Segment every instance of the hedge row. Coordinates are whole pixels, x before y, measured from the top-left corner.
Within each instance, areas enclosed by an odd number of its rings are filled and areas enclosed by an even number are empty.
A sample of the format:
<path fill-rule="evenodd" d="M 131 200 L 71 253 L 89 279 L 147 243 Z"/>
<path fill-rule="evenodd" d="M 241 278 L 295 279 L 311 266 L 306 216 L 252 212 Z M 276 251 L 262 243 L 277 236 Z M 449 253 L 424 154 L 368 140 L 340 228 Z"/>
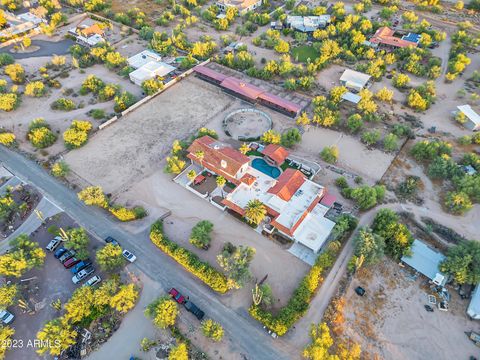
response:
<path fill-rule="evenodd" d="M 300 319 L 307 312 L 310 303 L 316 291 L 323 281 L 322 275 L 333 265 L 336 253 L 340 250 L 332 248 L 318 256 L 314 264 L 307 275 L 303 279 L 286 306 L 284 307 L 275 315 L 253 304 L 249 309 L 250 315 L 278 335 L 284 335 L 294 323 Z M 356 219 L 347 215 L 342 218 L 337 223 L 333 232 L 336 242 L 346 238 L 355 228 L 357 224 Z"/>
<path fill-rule="evenodd" d="M 170 256 L 191 273 L 197 277 L 214 290 L 222 294 L 228 292 L 228 285 L 226 276 L 213 267 L 207 262 L 200 260 L 197 255 L 171 241 L 164 235 L 163 228 L 163 224 L 160 220 L 151 225 L 150 240 L 165 253 Z"/>

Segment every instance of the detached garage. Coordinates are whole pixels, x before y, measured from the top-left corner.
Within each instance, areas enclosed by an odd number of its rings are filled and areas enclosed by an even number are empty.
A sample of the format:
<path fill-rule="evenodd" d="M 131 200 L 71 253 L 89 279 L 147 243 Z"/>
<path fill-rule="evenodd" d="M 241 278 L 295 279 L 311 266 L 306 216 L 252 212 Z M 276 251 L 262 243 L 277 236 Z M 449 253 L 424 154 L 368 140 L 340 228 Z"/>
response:
<path fill-rule="evenodd" d="M 130 80 L 137 85 L 141 86 L 144 81 L 158 77 L 164 77 L 170 73 L 176 70 L 176 68 L 163 62 L 150 61 L 136 70 L 129 74 Z"/>

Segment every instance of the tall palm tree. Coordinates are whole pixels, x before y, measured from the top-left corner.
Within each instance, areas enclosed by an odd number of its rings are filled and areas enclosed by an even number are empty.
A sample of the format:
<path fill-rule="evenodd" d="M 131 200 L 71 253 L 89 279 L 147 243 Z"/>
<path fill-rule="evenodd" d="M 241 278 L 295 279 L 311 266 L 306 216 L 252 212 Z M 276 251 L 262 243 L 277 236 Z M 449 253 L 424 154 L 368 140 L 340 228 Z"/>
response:
<path fill-rule="evenodd" d="M 242 143 L 241 147 L 239 149 L 240 152 L 245 155 L 251 150 L 249 146 L 245 143 Z"/>
<path fill-rule="evenodd" d="M 220 176 L 219 175 L 216 179 L 216 184 L 218 188 L 220 188 L 222 196 L 222 198 L 224 197 L 223 188 L 226 183 L 226 179 L 224 177 Z"/>
<path fill-rule="evenodd" d="M 195 156 L 199 159 L 201 165 L 203 168 L 203 160 L 205 155 L 204 151 L 200 150 L 199 150 L 195 152 Z"/>
<path fill-rule="evenodd" d="M 257 199 L 253 199 L 248 202 L 245 208 L 245 216 L 250 223 L 257 225 L 265 218 L 267 214 L 267 210 L 265 206 L 261 201 Z"/>

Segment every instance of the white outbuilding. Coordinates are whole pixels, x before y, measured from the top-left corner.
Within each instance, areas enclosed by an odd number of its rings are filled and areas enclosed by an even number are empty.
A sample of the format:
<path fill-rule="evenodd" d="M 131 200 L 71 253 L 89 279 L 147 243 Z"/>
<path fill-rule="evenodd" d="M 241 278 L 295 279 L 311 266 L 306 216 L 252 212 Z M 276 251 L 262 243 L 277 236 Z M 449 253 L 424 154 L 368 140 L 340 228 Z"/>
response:
<path fill-rule="evenodd" d="M 355 71 L 350 69 L 346 69 L 340 78 L 340 83 L 347 88 L 358 92 L 368 86 L 370 81 L 371 77 L 370 75 Z"/>
<path fill-rule="evenodd" d="M 129 74 L 130 80 L 137 85 L 141 86 L 144 81 L 159 77 L 164 77 L 170 73 L 176 70 L 176 68 L 172 66 L 165 63 L 161 62 L 150 61 L 136 70 Z"/>
<path fill-rule="evenodd" d="M 474 110 L 470 105 L 459 105 L 461 106 L 457 106 L 458 111 L 464 114 L 465 115 L 466 121 L 463 125 L 465 127 L 470 130 L 475 131 L 479 131 L 480 129 L 480 115 L 476 112 Z"/>

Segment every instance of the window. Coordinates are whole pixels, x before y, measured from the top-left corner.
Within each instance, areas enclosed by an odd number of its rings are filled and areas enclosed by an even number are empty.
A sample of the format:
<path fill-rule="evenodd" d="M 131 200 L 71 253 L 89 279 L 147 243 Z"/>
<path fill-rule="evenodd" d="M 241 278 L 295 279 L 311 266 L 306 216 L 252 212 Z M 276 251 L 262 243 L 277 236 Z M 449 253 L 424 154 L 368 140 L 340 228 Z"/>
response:
<path fill-rule="evenodd" d="M 226 168 L 227 166 L 227 162 L 225 160 L 221 160 L 221 166 L 222 168 Z"/>

